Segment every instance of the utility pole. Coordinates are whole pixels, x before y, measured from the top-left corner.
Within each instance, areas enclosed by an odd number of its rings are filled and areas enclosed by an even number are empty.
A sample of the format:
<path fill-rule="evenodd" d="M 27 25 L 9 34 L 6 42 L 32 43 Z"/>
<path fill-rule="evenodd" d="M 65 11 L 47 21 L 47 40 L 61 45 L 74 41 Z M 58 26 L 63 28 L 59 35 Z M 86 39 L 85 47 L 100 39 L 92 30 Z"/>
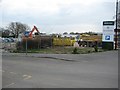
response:
<path fill-rule="evenodd" d="M 116 2 L 116 22 L 115 35 L 115 50 L 117 50 L 117 40 L 118 42 L 117 38 L 118 26 L 118 0 Z"/>

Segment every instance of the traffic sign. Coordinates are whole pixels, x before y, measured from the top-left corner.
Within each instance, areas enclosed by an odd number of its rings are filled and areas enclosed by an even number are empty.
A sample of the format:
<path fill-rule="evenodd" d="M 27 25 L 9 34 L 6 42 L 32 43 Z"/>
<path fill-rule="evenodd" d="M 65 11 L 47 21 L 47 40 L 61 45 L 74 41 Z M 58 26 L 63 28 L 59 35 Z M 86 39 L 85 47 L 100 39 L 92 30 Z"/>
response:
<path fill-rule="evenodd" d="M 106 35 L 105 38 L 105 40 L 110 40 L 110 35 Z"/>
<path fill-rule="evenodd" d="M 30 32 L 29 31 L 25 31 L 24 33 L 25 37 L 28 37 Z"/>
<path fill-rule="evenodd" d="M 114 42 L 114 21 L 103 21 L 103 32 L 102 41 L 105 42 Z"/>

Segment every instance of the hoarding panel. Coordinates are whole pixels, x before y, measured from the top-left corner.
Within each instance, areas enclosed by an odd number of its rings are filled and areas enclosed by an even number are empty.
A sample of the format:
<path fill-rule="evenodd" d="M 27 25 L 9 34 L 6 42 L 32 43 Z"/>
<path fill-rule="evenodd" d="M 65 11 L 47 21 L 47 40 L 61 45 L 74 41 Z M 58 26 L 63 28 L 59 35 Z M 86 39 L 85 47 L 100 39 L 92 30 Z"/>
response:
<path fill-rule="evenodd" d="M 114 42 L 114 21 L 104 21 L 103 24 L 103 32 L 102 41 L 107 42 Z"/>

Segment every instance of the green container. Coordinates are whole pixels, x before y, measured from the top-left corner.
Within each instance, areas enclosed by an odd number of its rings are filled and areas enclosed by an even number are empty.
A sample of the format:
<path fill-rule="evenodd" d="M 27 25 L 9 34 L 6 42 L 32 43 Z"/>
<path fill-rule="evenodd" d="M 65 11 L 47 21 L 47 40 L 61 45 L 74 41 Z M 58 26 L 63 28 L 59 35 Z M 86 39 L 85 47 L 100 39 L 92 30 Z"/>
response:
<path fill-rule="evenodd" d="M 109 50 L 113 50 L 114 48 L 114 43 L 112 42 L 102 42 L 102 49 Z"/>

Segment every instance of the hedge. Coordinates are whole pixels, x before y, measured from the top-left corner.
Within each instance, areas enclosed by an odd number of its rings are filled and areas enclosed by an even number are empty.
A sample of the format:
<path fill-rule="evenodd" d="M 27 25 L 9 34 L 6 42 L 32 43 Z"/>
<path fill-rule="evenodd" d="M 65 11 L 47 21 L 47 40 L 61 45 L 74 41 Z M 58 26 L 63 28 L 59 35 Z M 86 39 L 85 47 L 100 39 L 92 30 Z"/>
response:
<path fill-rule="evenodd" d="M 27 48 L 30 49 L 37 49 L 51 47 L 52 45 L 53 39 L 51 37 L 47 36 L 43 36 L 41 37 L 37 37 L 30 39 L 32 38 L 26 38 L 28 39 L 24 38 L 23 37 L 22 41 L 17 43 L 17 49 L 21 50 L 25 50 L 26 46 L 26 39 L 27 41 Z"/>

